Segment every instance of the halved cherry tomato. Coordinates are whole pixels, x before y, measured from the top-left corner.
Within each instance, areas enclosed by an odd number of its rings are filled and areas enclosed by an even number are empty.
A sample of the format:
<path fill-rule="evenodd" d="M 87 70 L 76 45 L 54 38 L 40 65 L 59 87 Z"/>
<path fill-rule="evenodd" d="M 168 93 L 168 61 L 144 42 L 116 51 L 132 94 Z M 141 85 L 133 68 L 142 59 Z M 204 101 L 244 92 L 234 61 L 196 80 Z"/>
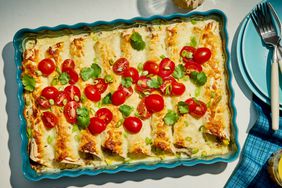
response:
<path fill-rule="evenodd" d="M 49 102 L 49 100 L 48 100 L 44 97 L 41 96 L 36 99 L 36 103 L 43 109 L 47 109 L 51 107 L 51 104 Z"/>
<path fill-rule="evenodd" d="M 55 87 L 51 86 L 48 86 L 44 88 L 41 93 L 41 96 L 45 97 L 47 100 L 51 99 L 55 100 L 55 99 L 59 93 L 59 92 Z"/>
<path fill-rule="evenodd" d="M 148 81 L 151 79 L 145 76 L 142 76 L 140 77 L 139 78 L 136 85 L 136 90 L 141 93 L 147 92 L 151 92 L 155 89 L 149 87 L 147 83 L 147 81 Z"/>
<path fill-rule="evenodd" d="M 75 70 L 70 68 L 64 68 L 66 69 L 62 72 L 66 72 L 70 77 L 69 84 L 74 84 L 78 81 L 79 77 L 79 76 Z"/>
<path fill-rule="evenodd" d="M 67 121 L 72 124 L 76 123 L 77 119 L 77 115 L 76 110 L 79 106 L 80 108 L 80 104 L 74 101 L 71 101 L 67 103 L 64 107 L 64 114 Z"/>
<path fill-rule="evenodd" d="M 122 86 L 122 84 L 120 84 L 118 88 L 118 90 L 120 90 L 124 92 L 127 99 L 129 97 L 133 94 L 133 88 L 131 86 L 127 88 Z"/>
<path fill-rule="evenodd" d="M 71 100 L 69 95 L 64 91 L 63 91 L 59 92 L 59 93 L 55 99 L 55 103 L 59 106 L 64 106 L 64 104 L 65 104 L 69 101 Z"/>
<path fill-rule="evenodd" d="M 135 83 L 138 81 L 139 75 L 137 69 L 136 69 L 133 67 L 129 67 L 128 69 L 124 71 L 123 76 L 124 77 L 130 77 L 132 78 L 132 82 Z"/>
<path fill-rule="evenodd" d="M 204 48 L 198 48 L 195 52 L 193 58 L 196 63 L 202 64 L 209 60 L 211 56 L 211 52 L 209 48 L 202 47 Z"/>
<path fill-rule="evenodd" d="M 124 71 L 128 69 L 129 67 L 129 63 L 127 59 L 125 58 L 119 58 L 113 65 L 113 70 L 116 74 L 121 75 L 125 72 Z"/>
<path fill-rule="evenodd" d="M 54 62 L 52 62 L 54 61 L 48 58 L 45 59 L 41 60 L 38 65 L 38 69 L 41 71 L 44 76 L 48 76 L 49 75 L 54 71 L 56 67 Z"/>
<path fill-rule="evenodd" d="M 147 110 L 145 103 L 145 98 L 143 98 L 140 102 L 137 107 L 137 111 L 139 116 L 137 116 L 144 120 L 150 118 L 152 114 Z"/>
<path fill-rule="evenodd" d="M 94 135 L 96 134 L 100 134 L 102 132 L 106 129 L 106 123 L 102 120 L 97 117 L 93 117 L 90 119 L 90 123 L 88 127 L 89 131 Z"/>
<path fill-rule="evenodd" d="M 94 87 L 97 89 L 100 94 L 104 93 L 106 90 L 108 86 L 108 85 L 103 78 L 98 78 L 94 80 Z"/>
<path fill-rule="evenodd" d="M 173 95 L 178 96 L 182 95 L 185 91 L 185 85 L 183 83 L 173 82 L 172 85 L 172 87 L 171 91 Z"/>
<path fill-rule="evenodd" d="M 143 66 L 143 70 L 146 71 L 148 71 L 149 74 L 157 75 L 159 71 L 159 67 L 157 63 L 153 61 L 146 61 Z"/>
<path fill-rule="evenodd" d="M 109 124 L 111 121 L 113 117 L 113 115 L 111 111 L 107 108 L 101 108 L 95 113 L 95 117 L 99 118 L 100 119 L 106 123 L 104 124 Z"/>
<path fill-rule="evenodd" d="M 193 98 L 190 98 L 188 99 L 184 102 L 188 104 L 189 112 L 189 114 L 196 118 L 200 118 L 201 117 L 206 113 L 207 109 L 206 104 L 203 102 L 199 100 L 197 100 Z"/>
<path fill-rule="evenodd" d="M 200 64 L 196 63 L 192 60 L 189 60 L 191 61 L 185 63 L 185 65 L 186 73 L 189 74 L 193 71 L 201 72 L 202 70 L 202 66 Z"/>
<path fill-rule="evenodd" d="M 154 113 L 154 112 L 158 112 L 162 110 L 164 107 L 164 100 L 162 96 L 157 94 L 152 94 L 146 97 L 145 98 L 145 104 L 148 111 Z"/>
<path fill-rule="evenodd" d="M 48 128 L 52 128 L 58 124 L 58 119 L 52 112 L 46 111 L 45 113 L 44 111 L 41 117 L 42 120 L 45 127 Z"/>
<path fill-rule="evenodd" d="M 202 117 L 204 114 L 205 116 L 205 114 L 207 110 L 206 104 L 204 102 L 200 101 L 198 101 L 198 103 L 194 111 L 190 112 L 189 112 L 193 117 L 198 118 Z"/>
<path fill-rule="evenodd" d="M 77 100 L 80 100 L 81 95 L 80 90 L 77 86 L 73 85 L 69 85 L 71 86 L 67 86 L 64 90 L 65 92 L 69 97 L 71 101 L 75 100 L 79 101 Z M 77 99 L 76 98 L 77 96 Z"/>
<path fill-rule="evenodd" d="M 188 104 L 189 112 L 194 111 L 196 108 L 197 104 L 195 100 L 193 99 L 195 98 L 190 98 L 186 100 L 185 103 Z"/>
<path fill-rule="evenodd" d="M 172 93 L 172 84 L 177 81 L 172 77 L 170 76 L 168 77 L 163 79 L 163 82 L 161 86 L 160 85 L 160 89 L 163 95 L 171 95 Z"/>
<path fill-rule="evenodd" d="M 62 72 L 64 72 L 68 70 L 69 69 L 74 69 L 75 68 L 75 64 L 73 60 L 71 59 L 65 59 L 63 63 L 62 64 Z"/>
<path fill-rule="evenodd" d="M 180 56 L 182 57 L 184 61 L 187 61 L 188 59 L 192 59 L 196 50 L 194 47 L 190 46 L 184 46 L 180 52 Z M 191 56 L 192 57 L 187 57 L 187 56 Z"/>
<path fill-rule="evenodd" d="M 126 95 L 122 90 L 119 90 L 115 91 L 112 95 L 112 104 L 116 105 L 116 106 L 120 105 L 124 103 L 126 99 Z"/>
<path fill-rule="evenodd" d="M 135 117 L 127 117 L 124 122 L 123 124 L 127 131 L 131 132 L 132 133 L 137 133 L 141 130 L 142 126 L 142 122 L 139 118 Z"/>
<path fill-rule="evenodd" d="M 97 102 L 101 99 L 101 95 L 98 89 L 93 85 L 89 85 L 84 89 L 84 93 L 87 98 L 92 101 Z"/>
<path fill-rule="evenodd" d="M 158 72 L 159 76 L 160 76 L 164 78 L 165 77 L 167 77 L 173 73 L 175 68 L 175 63 L 171 60 L 168 58 L 164 58 L 161 62 L 159 66 L 159 74 Z"/>

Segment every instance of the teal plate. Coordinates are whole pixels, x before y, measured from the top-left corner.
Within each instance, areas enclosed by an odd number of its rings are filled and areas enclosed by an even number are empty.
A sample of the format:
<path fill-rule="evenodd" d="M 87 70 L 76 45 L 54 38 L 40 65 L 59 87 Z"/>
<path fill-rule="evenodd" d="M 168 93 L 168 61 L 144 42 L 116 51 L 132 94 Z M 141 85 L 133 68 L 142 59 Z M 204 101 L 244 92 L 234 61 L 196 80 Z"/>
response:
<path fill-rule="evenodd" d="M 271 73 L 272 49 L 265 46 L 258 33 L 256 30 L 254 25 L 251 19 L 247 16 L 245 23 L 245 27 L 243 30 L 241 45 L 241 58 L 243 66 L 242 71 L 244 71 L 246 75 L 245 79 L 249 79 L 249 83 L 251 83 L 250 89 L 260 98 L 263 98 L 263 101 L 270 104 L 270 95 L 271 77 Z M 282 18 L 282 4 L 274 0 L 269 0 L 269 1 L 277 12 L 280 18 Z M 282 95 L 280 95 L 280 109 L 282 109 Z M 282 76 L 280 73 L 280 81 L 282 81 Z M 282 89 L 280 86 L 280 93 L 282 93 Z"/>
<path fill-rule="evenodd" d="M 44 26 L 36 29 L 21 29 L 14 35 L 13 43 L 15 50 L 15 61 L 17 69 L 18 98 L 19 104 L 20 131 L 22 142 L 21 148 L 22 166 L 23 172 L 26 178 L 33 181 L 37 181 L 43 179 L 56 179 L 64 176 L 73 177 L 84 175 L 95 175 L 103 173 L 113 174 L 122 171 L 132 172 L 140 169 L 151 170 L 163 167 L 164 168 L 173 168 L 181 165 L 186 166 L 193 166 L 199 164 L 210 164 L 218 162 L 232 162 L 238 157 L 240 149 L 238 138 L 238 129 L 236 123 L 236 109 L 234 103 L 234 93 L 231 82 L 232 82 L 232 73 L 231 75 L 229 52 L 227 48 L 228 38 L 226 28 L 227 19 L 224 13 L 219 10 L 211 10 L 206 12 L 192 12 L 185 14 L 176 14 L 165 16 L 154 16 L 147 18 L 138 17 L 128 20 L 118 19 L 110 22 L 100 21 L 92 23 L 80 23 L 73 25 L 61 25 L 54 27 L 48 27 Z M 49 32 L 47 33 L 57 32 L 63 30 L 65 31 L 86 29 L 86 31 L 91 27 L 103 28 L 114 27 L 120 25 L 129 26 L 139 24 L 154 23 L 155 21 L 163 23 L 176 19 L 190 19 L 195 16 L 196 17 L 210 17 L 217 18 L 221 24 L 222 28 L 221 34 L 223 39 L 224 53 L 226 60 L 225 68 L 228 76 L 229 100 L 232 118 L 231 135 L 231 144 L 230 146 L 231 150 L 227 155 L 221 156 L 213 156 L 212 158 L 200 159 L 180 159 L 172 161 L 165 161 L 154 164 L 138 163 L 140 164 L 125 164 L 115 167 L 99 169 L 86 169 L 62 170 L 56 173 L 38 173 L 31 168 L 28 150 L 28 139 L 26 131 L 26 121 L 23 115 L 24 104 L 23 93 L 23 85 L 21 81 L 21 66 L 23 49 L 22 45 L 24 38 L 27 34 L 34 33 Z"/>

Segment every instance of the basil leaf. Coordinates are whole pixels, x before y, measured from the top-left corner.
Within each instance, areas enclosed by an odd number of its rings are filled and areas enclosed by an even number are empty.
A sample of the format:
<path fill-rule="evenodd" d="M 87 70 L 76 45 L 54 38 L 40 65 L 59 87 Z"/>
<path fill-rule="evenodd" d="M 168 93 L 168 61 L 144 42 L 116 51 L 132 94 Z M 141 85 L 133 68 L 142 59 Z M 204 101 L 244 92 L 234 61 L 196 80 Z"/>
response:
<path fill-rule="evenodd" d="M 90 120 L 89 112 L 87 108 L 85 107 L 80 107 L 78 108 L 77 108 L 76 112 L 78 116 L 77 117 L 77 125 L 82 128 L 87 128 L 89 126 Z"/>
<path fill-rule="evenodd" d="M 98 64 L 94 63 L 91 65 L 91 67 L 94 71 L 94 78 L 98 78 L 101 73 L 102 69 L 101 68 Z"/>
<path fill-rule="evenodd" d="M 189 112 L 189 109 L 188 104 L 184 103 L 186 102 L 181 101 L 180 102 L 179 101 L 177 105 L 179 113 L 181 114 L 185 114 Z"/>
<path fill-rule="evenodd" d="M 28 75 L 23 75 L 22 80 L 23 86 L 24 84 L 24 89 L 28 91 L 32 91 L 31 92 L 35 89 L 35 85 L 36 83 L 34 78 Z"/>
<path fill-rule="evenodd" d="M 119 108 L 119 110 L 122 114 L 124 117 L 128 117 L 130 115 L 134 108 L 128 105 L 121 105 Z"/>
<path fill-rule="evenodd" d="M 157 88 L 155 89 L 160 88 L 160 86 L 161 86 L 163 82 L 162 78 L 158 76 L 157 78 L 153 78 L 147 81 L 147 83 L 148 87 L 153 88 Z"/>
<path fill-rule="evenodd" d="M 178 114 L 172 111 L 173 110 L 168 110 L 167 114 L 165 115 L 164 120 L 163 118 L 165 124 L 171 126 L 175 124 L 178 120 L 179 118 Z"/>
<path fill-rule="evenodd" d="M 64 85 L 68 83 L 70 79 L 69 73 L 68 75 L 66 72 L 64 72 L 60 74 L 59 78 L 58 78 L 61 84 Z"/>
<path fill-rule="evenodd" d="M 94 77 L 95 73 L 94 74 L 94 69 L 93 69 L 90 67 L 86 67 L 82 68 L 82 69 L 80 73 L 80 75 L 83 81 L 86 81 L 93 77 Z"/>
<path fill-rule="evenodd" d="M 146 44 L 145 43 L 143 40 L 141 35 L 137 32 L 133 32 L 130 38 L 130 43 L 132 47 L 133 48 L 138 51 L 142 50 L 144 49 Z"/>
<path fill-rule="evenodd" d="M 122 86 L 123 86 L 127 88 L 129 88 L 132 84 L 133 81 L 131 77 L 124 77 L 126 78 L 122 78 L 121 82 Z"/>
<path fill-rule="evenodd" d="M 181 64 L 180 64 L 176 66 L 175 69 L 173 73 L 173 77 L 177 79 L 180 79 L 184 77 L 185 73 L 185 69 L 183 65 Z"/>
<path fill-rule="evenodd" d="M 109 93 L 102 99 L 102 104 L 112 104 L 112 103 L 111 99 L 112 95 L 113 94 Z"/>

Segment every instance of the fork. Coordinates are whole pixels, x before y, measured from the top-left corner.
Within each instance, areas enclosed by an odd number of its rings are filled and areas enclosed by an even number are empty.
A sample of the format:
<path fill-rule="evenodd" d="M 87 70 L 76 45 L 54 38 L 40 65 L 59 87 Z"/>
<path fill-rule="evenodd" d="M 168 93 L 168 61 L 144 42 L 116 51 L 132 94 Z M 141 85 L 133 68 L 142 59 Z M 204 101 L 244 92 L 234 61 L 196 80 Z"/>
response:
<path fill-rule="evenodd" d="M 253 22 L 264 43 L 269 46 L 274 48 L 273 58 L 271 68 L 271 101 L 272 123 L 272 129 L 274 130 L 278 130 L 279 128 L 279 75 L 278 68 L 277 49 L 278 44 L 279 46 L 280 38 L 275 29 L 275 28 L 268 5 L 266 3 L 262 3 L 257 5 L 255 9 L 252 11 L 250 15 Z"/>

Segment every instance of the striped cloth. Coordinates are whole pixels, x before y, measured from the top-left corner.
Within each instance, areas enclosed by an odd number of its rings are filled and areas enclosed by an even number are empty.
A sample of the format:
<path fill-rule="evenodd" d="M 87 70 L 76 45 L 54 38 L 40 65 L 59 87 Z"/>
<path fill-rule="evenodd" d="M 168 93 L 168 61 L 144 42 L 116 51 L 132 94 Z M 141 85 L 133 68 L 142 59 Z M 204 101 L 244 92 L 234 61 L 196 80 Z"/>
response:
<path fill-rule="evenodd" d="M 225 186 L 227 188 L 233 188 L 257 187 L 261 188 L 265 187 L 269 188 L 275 187 L 279 187 L 271 180 L 267 171 L 267 161 L 273 153 L 280 149 L 282 145 L 282 127 L 277 131 L 273 132 L 270 125 L 271 121 L 270 107 L 264 103 L 254 96 L 253 103 L 258 114 L 258 118 L 255 124 L 250 131 L 242 151 L 241 156 L 239 163 L 231 176 Z M 282 117 L 280 117 L 280 126 L 282 123 Z"/>

